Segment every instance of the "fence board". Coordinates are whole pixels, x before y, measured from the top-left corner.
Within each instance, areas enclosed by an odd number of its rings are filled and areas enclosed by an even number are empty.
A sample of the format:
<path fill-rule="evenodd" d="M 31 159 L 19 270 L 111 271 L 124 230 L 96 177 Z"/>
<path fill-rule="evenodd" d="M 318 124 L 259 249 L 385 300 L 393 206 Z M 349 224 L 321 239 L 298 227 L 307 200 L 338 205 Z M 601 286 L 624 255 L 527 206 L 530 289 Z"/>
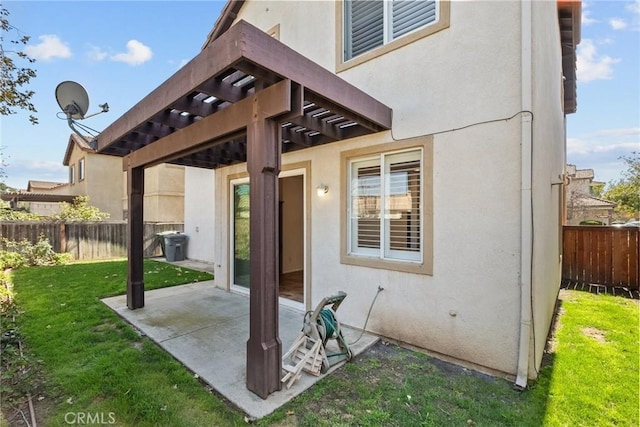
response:
<path fill-rule="evenodd" d="M 624 287 L 635 290 L 639 289 L 639 259 L 640 228 L 634 227 L 564 226 L 563 231 L 563 255 L 562 276 L 563 280 L 577 283 Z"/>
<path fill-rule="evenodd" d="M 55 252 L 70 252 L 76 260 L 83 260 L 121 258 L 127 256 L 127 222 L 65 223 L 29 222 L 1 222 L 0 227 L 0 237 L 5 238 L 10 241 L 20 241 L 24 239 L 32 243 L 37 243 L 41 234 L 48 238 Z M 158 256 L 162 254 L 156 234 L 165 231 L 184 231 L 184 225 L 180 223 L 144 223 L 144 257 Z M 0 249 L 5 249 L 4 243 L 0 240 Z"/>

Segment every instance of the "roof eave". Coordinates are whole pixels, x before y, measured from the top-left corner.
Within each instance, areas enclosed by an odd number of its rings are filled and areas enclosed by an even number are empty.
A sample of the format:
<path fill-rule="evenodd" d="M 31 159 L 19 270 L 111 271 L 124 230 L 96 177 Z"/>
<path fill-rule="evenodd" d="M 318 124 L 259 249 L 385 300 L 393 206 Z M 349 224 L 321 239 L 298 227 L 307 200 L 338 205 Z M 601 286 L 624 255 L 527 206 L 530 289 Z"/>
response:
<path fill-rule="evenodd" d="M 557 2 L 560 30 L 563 74 L 564 78 L 564 111 L 566 115 L 577 112 L 577 87 L 576 64 L 577 59 L 576 50 L 581 38 L 581 8 L 582 4 L 580 0 L 558 0 Z"/>

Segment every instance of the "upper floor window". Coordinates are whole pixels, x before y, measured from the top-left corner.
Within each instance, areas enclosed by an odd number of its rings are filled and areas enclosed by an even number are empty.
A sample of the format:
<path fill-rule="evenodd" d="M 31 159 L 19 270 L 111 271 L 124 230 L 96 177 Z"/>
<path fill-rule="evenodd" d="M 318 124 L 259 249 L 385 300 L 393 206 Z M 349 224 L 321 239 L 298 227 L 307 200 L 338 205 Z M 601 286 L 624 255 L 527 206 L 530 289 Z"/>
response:
<path fill-rule="evenodd" d="M 349 60 L 357 56 L 388 43 L 418 29 L 434 23 L 438 21 L 438 2 L 434 0 L 345 0 L 344 5 L 345 9 L 344 60 Z"/>
<path fill-rule="evenodd" d="M 85 159 L 83 158 L 79 160 L 78 165 L 78 179 L 79 181 L 83 181 L 85 178 Z"/>
<path fill-rule="evenodd" d="M 337 8 L 337 38 L 339 42 L 337 58 L 337 73 L 411 43 L 449 27 L 450 13 L 450 0 L 342 0 L 342 6 Z"/>
<path fill-rule="evenodd" d="M 74 185 L 75 183 L 75 165 L 71 165 L 69 168 L 69 181 L 70 185 Z"/>

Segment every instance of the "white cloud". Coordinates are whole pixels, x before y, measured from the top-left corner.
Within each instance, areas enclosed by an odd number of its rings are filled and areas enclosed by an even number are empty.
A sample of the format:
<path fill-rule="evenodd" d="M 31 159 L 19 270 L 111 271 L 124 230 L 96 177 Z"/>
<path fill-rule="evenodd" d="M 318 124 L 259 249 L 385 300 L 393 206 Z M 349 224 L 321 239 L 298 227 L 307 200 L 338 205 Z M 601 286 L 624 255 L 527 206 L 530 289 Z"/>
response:
<path fill-rule="evenodd" d="M 108 55 L 107 53 L 97 46 L 89 45 L 88 48 L 86 55 L 89 59 L 89 60 L 97 62 L 104 60 Z"/>
<path fill-rule="evenodd" d="M 576 66 L 577 70 L 578 81 L 583 83 L 596 80 L 611 79 L 613 75 L 613 65 L 621 61 L 619 58 L 613 58 L 607 55 L 599 55 L 596 47 L 592 40 L 584 38 L 578 47 L 577 60 Z"/>
<path fill-rule="evenodd" d="M 56 58 L 68 58 L 72 56 L 72 53 L 68 45 L 60 40 L 58 36 L 54 35 L 42 35 L 38 37 L 41 42 L 39 44 L 31 45 L 27 45 L 25 48 L 25 53 L 33 59 L 47 61 Z"/>
<path fill-rule="evenodd" d="M 593 139 L 567 138 L 567 155 L 601 155 L 606 153 L 622 151 L 626 151 L 630 152 L 638 149 L 638 142 L 628 141 L 610 141 L 612 142 L 603 141 L 597 138 Z"/>
<path fill-rule="evenodd" d="M 640 127 L 630 127 L 626 128 L 601 129 L 590 133 L 581 135 L 578 137 L 567 137 L 567 154 L 589 154 L 602 153 L 619 150 L 637 151 L 640 146 Z"/>
<path fill-rule="evenodd" d="M 620 18 L 611 18 L 609 21 L 610 26 L 615 30 L 619 30 L 624 29 L 628 26 L 627 25 L 626 21 Z"/>
<path fill-rule="evenodd" d="M 621 158 L 623 156 L 629 156 L 633 151 L 637 151 L 640 146 L 640 128 L 621 128 L 600 130 L 592 133 L 567 138 L 567 161 L 581 169 L 590 168 L 594 169 L 597 179 L 607 182 L 618 180 L 626 167 Z"/>
<path fill-rule="evenodd" d="M 640 14 L 640 0 L 635 0 L 634 2 L 626 6 L 627 10 L 633 13 Z"/>
<path fill-rule="evenodd" d="M 123 62 L 128 64 L 134 66 L 140 65 L 146 62 L 152 58 L 153 54 L 150 48 L 142 43 L 136 40 L 131 40 L 127 42 L 127 52 L 123 53 L 119 53 L 111 56 L 111 60 L 119 62 Z"/>
<path fill-rule="evenodd" d="M 583 10 L 581 17 L 581 23 L 583 26 L 587 26 L 600 22 L 596 19 L 590 17 L 590 12 L 592 11 L 587 10 Z"/>
<path fill-rule="evenodd" d="M 600 137 L 615 137 L 632 136 L 636 136 L 640 138 L 640 126 L 635 128 L 625 128 L 613 129 L 601 130 L 595 133 L 595 136 Z"/>

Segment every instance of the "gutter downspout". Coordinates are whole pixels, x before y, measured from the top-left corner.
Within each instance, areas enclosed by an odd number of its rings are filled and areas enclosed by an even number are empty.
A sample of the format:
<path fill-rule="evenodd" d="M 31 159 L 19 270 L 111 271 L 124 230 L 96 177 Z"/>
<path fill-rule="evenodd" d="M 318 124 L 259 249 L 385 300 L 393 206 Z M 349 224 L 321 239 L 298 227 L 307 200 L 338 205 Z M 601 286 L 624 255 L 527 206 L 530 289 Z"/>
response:
<path fill-rule="evenodd" d="M 524 113 L 522 117 L 521 128 L 521 221 L 520 252 L 520 329 L 516 386 L 522 389 L 526 388 L 528 379 L 532 314 L 531 294 L 532 286 L 532 169 L 532 115 Z M 530 0 L 526 0 L 521 3 L 521 111 L 526 112 L 532 111 L 532 4 Z"/>

